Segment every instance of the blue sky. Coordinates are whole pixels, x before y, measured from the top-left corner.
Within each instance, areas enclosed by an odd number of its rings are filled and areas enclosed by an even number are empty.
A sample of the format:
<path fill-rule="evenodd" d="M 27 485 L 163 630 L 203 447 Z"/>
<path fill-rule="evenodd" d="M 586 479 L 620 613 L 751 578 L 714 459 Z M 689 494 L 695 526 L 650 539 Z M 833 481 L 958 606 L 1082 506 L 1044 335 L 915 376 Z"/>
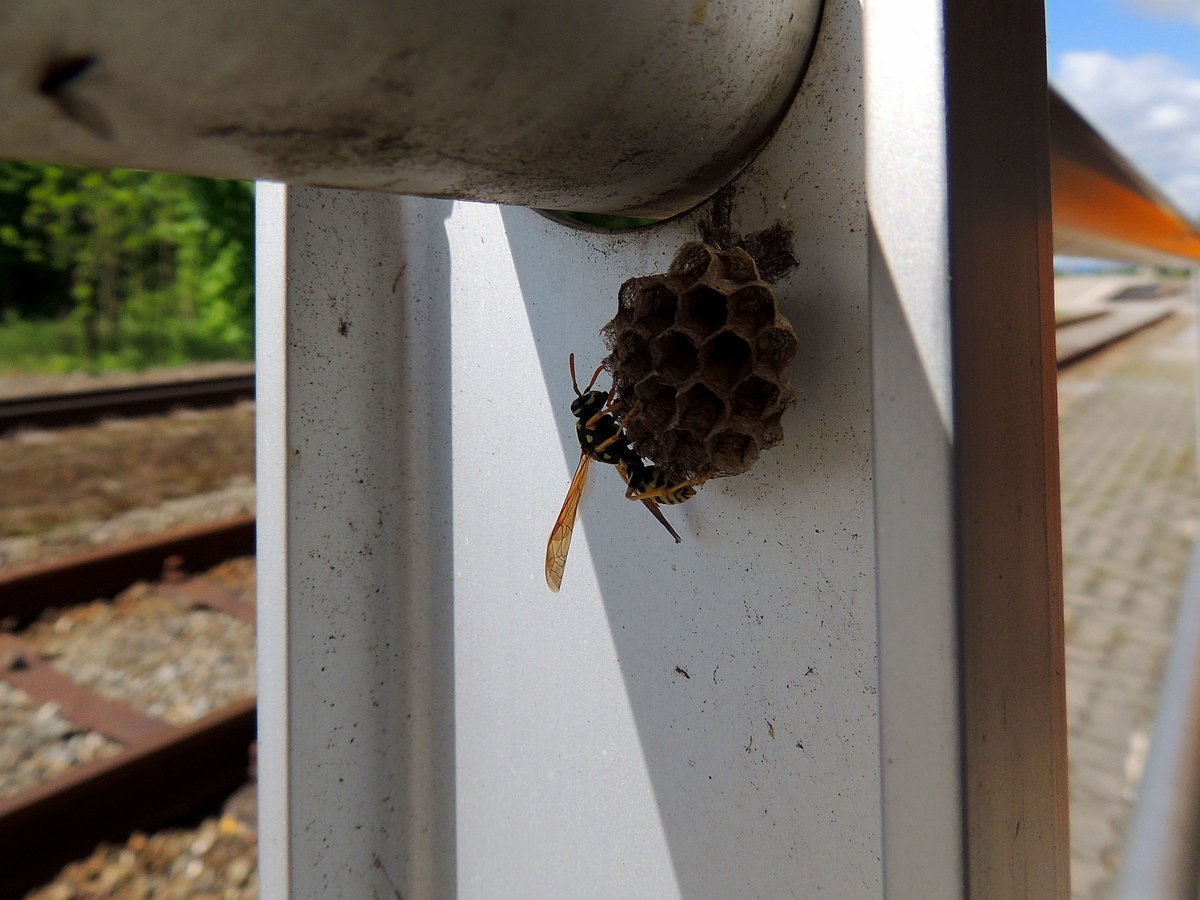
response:
<path fill-rule="evenodd" d="M 1200 13 L 1200 3 L 1136 3 L 1117 0 L 1048 0 L 1046 7 L 1048 41 L 1051 62 L 1063 52 L 1085 50 L 1107 50 L 1127 57 L 1150 53 L 1164 54 L 1195 65 L 1200 48 L 1200 32 L 1194 25 Z"/>
<path fill-rule="evenodd" d="M 1200 0 L 1046 0 L 1049 75 L 1057 89 L 1134 164 L 1191 217 L 1200 219 Z"/>

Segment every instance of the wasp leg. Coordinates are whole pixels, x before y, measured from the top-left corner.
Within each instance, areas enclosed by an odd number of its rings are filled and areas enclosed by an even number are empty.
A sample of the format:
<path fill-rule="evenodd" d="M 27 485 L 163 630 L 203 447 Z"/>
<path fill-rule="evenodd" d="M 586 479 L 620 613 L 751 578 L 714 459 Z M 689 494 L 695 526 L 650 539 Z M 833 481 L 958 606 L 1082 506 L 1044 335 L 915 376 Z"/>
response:
<path fill-rule="evenodd" d="M 679 483 L 648 488 L 640 493 L 635 492 L 632 483 L 627 489 L 625 497 L 631 500 L 646 500 L 665 501 L 673 494 L 684 489 L 698 487 L 714 476 L 716 469 L 711 469 L 704 474 Z"/>
<path fill-rule="evenodd" d="M 637 417 L 641 410 L 641 400 L 635 400 L 627 412 L 623 415 L 621 420 L 622 426 L 624 426 Z"/>
<path fill-rule="evenodd" d="M 619 424 L 620 430 L 605 440 L 597 449 L 598 451 L 606 448 L 625 436 L 625 428 L 628 423 L 633 420 L 640 411 L 640 401 L 635 401 L 629 409 L 621 418 Z M 589 420 L 585 426 L 590 429 L 594 427 L 599 418 L 605 414 L 618 413 L 624 405 L 623 400 L 619 399 L 612 402 Z"/>
<path fill-rule="evenodd" d="M 592 430 L 603 416 L 619 411 L 623 404 L 619 399 L 611 403 L 588 420 L 585 424 L 585 429 Z M 601 452 L 625 437 L 624 427 L 618 424 L 616 431 L 594 448 L 594 452 Z"/>
<path fill-rule="evenodd" d="M 594 452 L 599 453 L 603 451 L 625 437 L 623 430 L 619 429 L 603 441 L 594 448 Z"/>
<path fill-rule="evenodd" d="M 585 422 L 585 428 L 589 429 L 593 429 L 598 422 L 605 416 L 619 411 L 623 404 L 620 399 L 611 401 L 597 412 Z"/>

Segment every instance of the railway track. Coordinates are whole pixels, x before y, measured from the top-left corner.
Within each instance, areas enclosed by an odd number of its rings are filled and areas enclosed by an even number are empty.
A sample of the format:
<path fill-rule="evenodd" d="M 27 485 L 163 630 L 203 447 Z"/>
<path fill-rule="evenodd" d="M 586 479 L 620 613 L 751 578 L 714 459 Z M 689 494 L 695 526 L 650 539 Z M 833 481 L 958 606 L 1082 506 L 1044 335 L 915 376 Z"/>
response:
<path fill-rule="evenodd" d="M 255 379 L 253 373 L 217 376 L 204 378 L 0 399 L 0 435 L 21 428 L 52 428 L 93 423 L 108 417 L 130 417 L 162 414 L 179 407 L 200 408 L 227 405 L 243 399 L 254 399 Z M 1166 310 L 1148 316 L 1135 308 L 1103 314 L 1112 321 L 1112 325 L 1094 324 L 1087 326 L 1098 334 L 1085 336 L 1079 348 L 1070 338 L 1062 339 L 1069 326 L 1082 323 L 1069 322 L 1059 326 L 1060 342 L 1059 365 L 1065 367 L 1169 314 Z M 1070 333 L 1082 333 L 1082 328 L 1072 328 Z M 1116 320 L 1130 317 L 1129 323 Z"/>
<path fill-rule="evenodd" d="M 245 517 L 210 528 L 194 529 L 0 575 L 0 678 L 42 704 L 53 703 L 70 723 L 113 741 L 122 748 L 111 757 L 76 765 L 61 776 L 0 798 L 0 842 L 9 865 L 0 867 L 0 897 L 15 896 L 50 879 L 65 864 L 88 854 L 100 840 L 122 840 L 134 830 L 149 831 L 214 803 L 246 781 L 249 749 L 255 737 L 256 704 L 252 696 L 184 725 L 173 724 L 83 685 L 51 665 L 16 631 L 50 610 L 114 596 L 136 581 L 166 582 L 178 600 L 253 623 L 253 604 L 200 574 L 223 560 L 254 553 L 254 518 Z M 254 395 L 253 375 L 238 375 L 187 382 L 101 390 L 0 401 L 0 434 L 23 427 L 49 428 L 93 422 L 109 416 L 138 416 L 164 413 L 177 406 L 216 406 Z M 1059 360 L 1064 367 L 1080 357 Z"/>
<path fill-rule="evenodd" d="M 178 407 L 200 408 L 227 405 L 242 399 L 253 399 L 255 382 L 253 374 L 210 377 L 199 379 L 107 388 L 6 399 L 0 399 L 0 434 L 24 427 L 51 428 L 92 423 L 108 417 L 129 417 L 162 414 Z"/>
<path fill-rule="evenodd" d="M 123 840 L 131 831 L 153 829 L 214 804 L 246 781 L 256 722 L 256 701 L 250 696 L 187 724 L 173 724 L 99 692 L 51 665 L 23 635 L 12 631 L 46 611 L 114 596 L 138 581 L 157 581 L 178 607 L 215 610 L 253 624 L 254 602 L 202 573 L 222 560 L 254 554 L 254 518 L 244 517 L 203 528 L 195 528 L 56 563 L 35 566 L 0 577 L 0 616 L 8 629 L 0 635 L 0 678 L 41 704 L 52 703 L 77 727 L 98 733 L 121 746 L 114 756 L 75 766 L 49 781 L 0 797 L 0 842 L 7 862 L 0 870 L 0 897 L 17 896 L 51 878 L 64 864 L 87 854 L 102 840 Z"/>

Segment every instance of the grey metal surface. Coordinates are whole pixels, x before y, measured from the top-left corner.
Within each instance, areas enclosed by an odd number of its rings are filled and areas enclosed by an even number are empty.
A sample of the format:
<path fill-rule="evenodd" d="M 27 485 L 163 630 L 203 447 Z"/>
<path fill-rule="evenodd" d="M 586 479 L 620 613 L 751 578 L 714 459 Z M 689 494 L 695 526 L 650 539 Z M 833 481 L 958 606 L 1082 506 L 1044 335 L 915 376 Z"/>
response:
<path fill-rule="evenodd" d="M 990 9 L 986 19 L 971 5 L 945 2 L 949 318 L 952 328 L 953 439 L 961 696 L 966 891 L 970 897 L 1063 897 L 1070 890 L 1061 533 L 1054 344 L 1049 128 L 1043 99 L 1046 95 L 1044 5 L 1038 0 L 1025 0 Z"/>
<path fill-rule="evenodd" d="M 865 8 L 867 195 L 870 209 L 873 453 L 879 644 L 883 859 L 887 897 L 961 897 L 963 881 L 961 739 L 952 440 L 952 364 L 949 314 L 945 88 L 941 3 L 874 3 Z"/>
<path fill-rule="evenodd" d="M 512 3 L 376 0 L 347 7 L 331 4 L 208 2 L 9 1 L 0 4 L 0 156 L 135 167 L 507 202 L 551 208 L 669 214 L 687 208 L 713 192 L 744 164 L 782 115 L 804 68 L 820 9 L 820 0 L 771 0 L 754 4 L 680 3 L 563 4 L 548 0 Z"/>
<path fill-rule="evenodd" d="M 1180 602 L 1174 637 L 1164 674 L 1152 736 L 1123 853 L 1115 894 L 1117 900 L 1179 900 L 1196 897 L 1200 891 L 1200 731 L 1200 545 L 1194 551 Z M 1200 300 L 1200 280 L 1193 270 L 1191 289 L 1193 304 Z"/>
<path fill-rule="evenodd" d="M 288 432 L 287 277 L 286 190 L 282 185 L 258 184 L 256 192 L 256 501 L 258 509 L 256 547 L 256 660 L 258 676 L 258 752 L 259 874 L 263 897 L 290 897 L 291 893 L 291 849 L 289 799 L 292 761 L 288 750 L 290 719 L 289 644 L 292 635 L 289 614 L 288 547 Z"/>
<path fill-rule="evenodd" d="M 177 0 L 157 2 L 0 1 L 0 156 L 97 165 L 116 165 L 515 203 L 551 208 L 667 215 L 690 207 L 728 180 L 771 132 L 801 76 L 820 10 L 820 0 L 773 0 L 751 4 L 694 3 L 561 4 L 546 0 L 509 4 L 371 0 L 348 9 L 326 4 L 212 2 L 200 5 Z M 1200 232 L 1056 94 L 1051 93 L 1057 252 L 1173 264 L 1200 256 Z"/>
<path fill-rule="evenodd" d="M 1200 702 L 1200 578 L 1195 559 L 1186 585 L 1175 638 L 1166 673 L 1154 731 L 1124 854 L 1115 896 L 1124 900 L 1180 900 L 1197 896 L 1197 847 L 1200 843 L 1200 814 L 1196 801 L 1200 793 L 1200 718 L 1195 714 Z"/>
<path fill-rule="evenodd" d="M 269 345 L 259 362 L 265 420 L 261 462 L 273 480 L 260 500 L 261 550 L 276 559 L 261 570 L 264 700 L 276 708 L 263 723 L 263 882 L 266 895 L 445 897 L 874 896 L 881 888 L 867 263 L 861 120 L 854 115 L 861 88 L 858 4 L 833 0 L 808 79 L 779 136 L 743 174 L 732 200 L 730 228 L 744 234 L 781 222 L 792 228 L 803 265 L 779 282 L 780 300 L 802 335 L 803 348 L 791 371 L 803 399 L 785 419 L 786 439 L 746 475 L 707 486 L 694 501 L 667 512 L 685 540 L 677 547 L 639 505 L 625 501 L 616 474 L 597 466 L 559 595 L 549 594 L 542 578 L 545 542 L 578 454 L 569 408 L 568 352 L 585 368 L 603 353 L 596 330 L 615 312 L 616 290 L 626 277 L 660 271 L 713 207 L 652 229 L 613 235 L 570 229 L 527 210 L 298 188 L 269 204 L 276 221 L 261 240 L 286 247 L 267 260 L 259 303 Z"/>
<path fill-rule="evenodd" d="M 830 0 L 808 74 L 779 132 L 726 192 L 691 213 L 652 228 L 611 235 L 572 229 L 527 210 L 316 189 L 264 188 L 260 301 L 263 496 L 260 500 L 263 682 L 263 881 L 267 896 L 864 896 L 1050 895 L 1065 883 L 1060 666 L 1055 669 L 1053 526 L 1046 473 L 1054 464 L 1050 386 L 1048 231 L 1040 226 L 999 231 L 1016 260 L 1000 318 L 1008 332 L 981 372 L 968 352 L 991 341 L 977 316 L 993 293 L 969 223 L 954 222 L 943 135 L 967 137 L 937 85 L 948 70 L 925 54 L 878 52 L 902 33 L 936 54 L 944 10 L 934 2 L 907 16 Z M 800 265 L 779 281 L 780 300 L 803 342 L 790 372 L 802 398 L 785 420 L 785 440 L 746 475 L 707 485 L 691 503 L 667 511 L 685 540 L 677 547 L 598 465 L 558 596 L 543 587 L 544 544 L 577 457 L 566 358 L 574 350 L 584 370 L 604 353 L 597 336 L 624 278 L 662 271 L 680 244 L 701 234 L 749 234 L 776 224 L 792 229 Z M 1007 185 L 1001 211 L 1034 210 L 1047 199 L 1037 171 Z M 965 140 L 957 177 L 977 191 L 996 170 Z M 987 398 L 1006 377 L 1013 390 L 991 424 Z M 1012 576 L 1002 607 L 981 572 Z M 956 31 L 955 62 L 984 38 Z M 1011 12 L 1025 39 L 1033 3 Z M 981 751 L 979 722 L 1005 752 Z M 958 419 L 967 400 L 980 403 L 966 432 Z M 980 644 L 1003 608 L 994 648 Z M 1017 463 L 1005 481 L 992 460 Z"/>
<path fill-rule="evenodd" d="M 1066 757 L 1058 536 L 1047 129 L 1037 110 L 1044 91 L 1042 8 L 1038 3 L 1009 4 L 989 12 L 987 35 L 978 29 L 978 13 L 960 5 L 932 2 L 866 6 L 867 188 L 870 209 L 875 512 L 878 592 L 885 892 L 891 897 L 1061 897 L 1067 885 Z"/>

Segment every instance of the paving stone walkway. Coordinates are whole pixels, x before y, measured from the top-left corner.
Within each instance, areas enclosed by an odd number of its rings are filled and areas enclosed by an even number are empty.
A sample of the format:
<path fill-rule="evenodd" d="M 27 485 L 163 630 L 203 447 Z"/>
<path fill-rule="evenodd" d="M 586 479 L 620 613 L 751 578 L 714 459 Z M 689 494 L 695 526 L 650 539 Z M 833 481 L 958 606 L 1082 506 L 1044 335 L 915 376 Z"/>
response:
<path fill-rule="evenodd" d="M 1104 898 L 1111 896 L 1154 719 L 1163 670 L 1170 645 L 1179 597 L 1200 520 L 1200 504 L 1195 453 L 1197 344 L 1192 312 L 1181 304 L 1181 312 L 1109 350 L 1060 373 L 1060 405 L 1072 870 L 1073 897 Z"/>

